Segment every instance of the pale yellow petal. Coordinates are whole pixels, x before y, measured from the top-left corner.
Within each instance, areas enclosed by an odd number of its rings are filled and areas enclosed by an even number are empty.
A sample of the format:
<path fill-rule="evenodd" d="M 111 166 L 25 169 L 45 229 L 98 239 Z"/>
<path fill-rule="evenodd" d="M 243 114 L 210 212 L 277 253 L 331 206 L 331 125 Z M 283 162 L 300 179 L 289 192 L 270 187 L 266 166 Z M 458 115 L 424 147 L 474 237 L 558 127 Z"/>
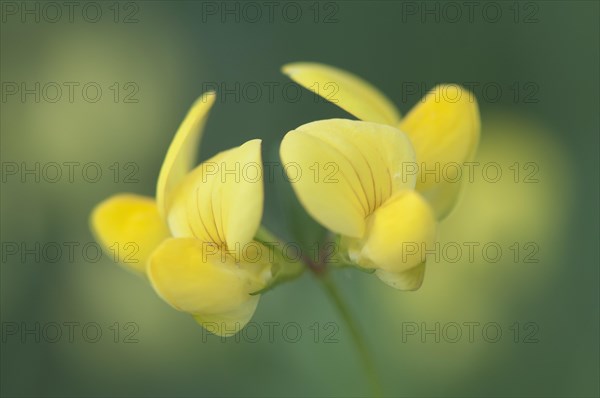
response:
<path fill-rule="evenodd" d="M 259 227 L 262 216 L 264 198 L 263 187 L 263 172 L 261 156 L 261 140 L 251 140 L 240 146 L 220 153 L 203 163 L 191 172 L 174 192 L 173 203 L 168 215 L 168 221 L 175 237 L 195 237 L 206 242 L 212 242 L 222 246 L 233 247 L 237 244 L 242 246 L 251 241 Z"/>
<path fill-rule="evenodd" d="M 347 236 L 360 237 L 364 232 L 366 218 L 391 196 L 396 192 L 414 187 L 416 176 L 403 174 L 403 163 L 414 163 L 414 152 L 408 138 L 401 132 L 393 127 L 376 123 L 341 119 L 332 119 L 308 123 L 288 133 L 281 144 L 280 154 L 289 179 L 300 201 L 311 216 L 330 230 Z"/>
<path fill-rule="evenodd" d="M 291 184 L 300 201 L 309 214 L 320 223 L 333 231 L 352 236 L 361 236 L 364 230 L 364 217 L 368 210 L 360 197 L 359 186 L 353 173 L 346 175 L 347 171 L 351 169 L 350 163 L 340 155 L 335 148 L 324 146 L 320 140 L 312 136 L 292 131 L 286 135 L 282 142 L 280 150 L 283 164 Z M 318 170 L 324 176 L 316 176 Z"/>
<path fill-rule="evenodd" d="M 162 215 L 166 217 L 168 207 L 170 206 L 172 197 L 171 193 L 176 186 L 194 166 L 196 162 L 196 158 L 204 127 L 210 110 L 215 100 L 216 96 L 215 92 L 207 92 L 197 99 L 194 103 L 179 127 L 168 150 L 160 171 L 157 186 L 156 196 L 159 210 Z"/>
<path fill-rule="evenodd" d="M 380 270 L 397 274 L 405 272 L 414 268 L 425 262 L 426 251 L 434 249 L 437 225 L 434 215 L 429 205 L 417 192 L 409 190 L 397 194 L 391 198 L 372 214 L 369 219 L 366 233 L 364 239 L 353 239 L 344 237 L 342 245 L 348 248 L 348 255 L 353 262 L 365 268 Z"/>
<path fill-rule="evenodd" d="M 413 188 L 416 182 L 416 177 L 411 174 L 406 174 L 404 165 L 408 163 L 412 165 L 415 160 L 415 153 L 410 140 L 406 135 L 397 129 L 377 123 L 340 119 L 330 119 L 307 123 L 294 130 L 319 138 L 323 143 L 336 149 L 345 158 L 351 161 L 356 176 L 363 187 L 364 195 L 369 203 L 376 207 L 386 200 L 390 195 L 408 188 Z"/>
<path fill-rule="evenodd" d="M 389 286 L 399 290 L 416 290 L 420 288 L 423 282 L 425 274 L 425 262 L 406 271 L 395 273 L 379 269 L 375 271 L 376 276 L 383 282 Z"/>
<path fill-rule="evenodd" d="M 451 177 L 452 179 L 445 180 L 445 176 L 442 176 L 437 183 L 426 186 L 425 184 L 417 185 L 417 189 L 428 202 L 434 211 L 438 220 L 443 220 L 446 216 L 450 214 L 453 209 L 460 198 L 462 183 L 461 181 L 454 181 L 454 176 Z"/>
<path fill-rule="evenodd" d="M 265 271 L 259 264 L 236 263 L 232 257 L 220 251 L 216 245 L 193 238 L 171 238 L 163 242 L 152 255 L 149 262 L 148 273 L 152 285 L 161 298 L 178 310 L 205 317 L 231 316 L 240 313 L 240 322 L 246 322 L 246 311 L 240 311 L 241 308 L 256 300 L 251 294 L 265 285 Z"/>
<path fill-rule="evenodd" d="M 231 151 L 229 155 L 222 164 L 221 169 L 226 168 L 230 171 L 234 169 L 234 173 L 222 174 L 220 188 L 221 222 L 224 229 L 224 236 L 229 248 L 237 244 L 243 246 L 252 241 L 261 223 L 264 199 L 263 178 L 263 172 L 261 154 L 261 140 L 254 139 Z"/>
<path fill-rule="evenodd" d="M 169 231 L 165 222 L 160 216 L 155 200 L 151 198 L 132 194 L 120 194 L 109 198 L 96 206 L 91 215 L 91 227 L 97 239 L 111 257 L 133 270 L 144 273 L 148 259 L 153 250 L 165 239 L 169 236 Z"/>
<path fill-rule="evenodd" d="M 400 119 L 399 112 L 393 103 L 381 92 L 369 83 L 359 77 L 341 69 L 318 63 L 301 62 L 284 65 L 282 71 L 297 83 L 319 95 L 325 99 L 337 105 L 351 114 L 362 120 L 387 124 L 396 125 Z"/>
<path fill-rule="evenodd" d="M 216 155 L 198 166 L 186 176 L 173 192 L 173 199 L 167 215 L 168 224 L 174 237 L 194 237 L 206 242 L 212 242 L 220 245 L 224 244 L 225 240 L 219 214 L 215 210 L 219 205 L 218 201 L 213 200 L 213 195 L 220 180 L 219 173 L 220 166 L 231 150 L 227 150 Z"/>
<path fill-rule="evenodd" d="M 423 98 L 407 115 L 399 124 L 400 129 L 409 135 L 416 152 L 419 175 L 417 182 L 417 188 L 432 204 L 438 218 L 442 218 L 450 212 L 456 200 L 459 190 L 460 180 L 455 181 L 454 175 L 447 174 L 455 170 L 449 168 L 456 164 L 461 165 L 471 160 L 478 144 L 480 133 L 480 118 L 476 98 L 472 93 L 457 85 L 441 85 L 436 87 Z"/>
<path fill-rule="evenodd" d="M 233 310 L 225 313 L 215 314 L 194 315 L 195 320 L 200 324 L 208 331 L 219 336 L 229 337 L 241 331 L 250 321 L 258 305 L 260 299 L 260 295 L 255 295 L 249 300 L 241 304 L 240 306 Z"/>

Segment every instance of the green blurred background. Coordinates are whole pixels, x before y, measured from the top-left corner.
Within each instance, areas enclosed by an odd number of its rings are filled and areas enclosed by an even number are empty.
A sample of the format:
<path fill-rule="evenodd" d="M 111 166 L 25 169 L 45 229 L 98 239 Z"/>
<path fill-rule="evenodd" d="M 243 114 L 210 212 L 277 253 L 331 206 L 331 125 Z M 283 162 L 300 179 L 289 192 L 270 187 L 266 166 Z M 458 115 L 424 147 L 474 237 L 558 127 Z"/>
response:
<path fill-rule="evenodd" d="M 256 329 L 226 341 L 208 335 L 187 315 L 174 311 L 157 297 L 147 283 L 103 256 L 100 261 L 87 261 L 81 247 L 93 240 L 88 225 L 89 212 L 97 202 L 119 191 L 153 195 L 158 171 L 170 140 L 192 101 L 210 84 L 219 84 L 220 97 L 212 111 L 201 148 L 201 159 L 252 138 L 262 138 L 265 158 L 275 161 L 278 143 L 286 132 L 307 121 L 349 115 L 303 90 L 298 101 L 289 100 L 299 93 L 279 71 L 282 64 L 294 61 L 318 61 L 351 70 L 381 88 L 406 113 L 428 89 L 441 82 L 476 84 L 483 129 L 478 161 L 501 163 L 504 173 L 513 162 L 538 164 L 537 183 L 515 183 L 508 174 L 496 185 L 478 179 L 465 187 L 464 200 L 442 226 L 440 242 L 497 242 L 504 250 L 501 261 L 439 261 L 429 266 L 423 288 L 411 294 L 390 289 L 369 275 L 350 270 L 336 272 L 335 279 L 365 334 L 387 396 L 599 396 L 598 150 L 599 116 L 599 5 L 598 1 L 474 2 L 473 14 L 463 3 L 378 1 L 268 3 L 259 2 L 247 7 L 244 2 L 75 2 L 72 18 L 60 2 L 61 17 L 43 2 L 3 2 L 0 32 L 2 97 L 0 122 L 3 175 L 1 199 L 1 396 L 137 396 L 367 396 L 370 392 L 348 330 L 311 274 L 264 295 L 253 321 L 263 334 L 255 339 Z M 78 167 L 71 183 L 65 175 L 55 183 L 7 174 L 7 167 L 70 162 L 98 163 L 104 174 L 96 184 L 84 180 Z M 268 186 L 264 223 L 291 240 L 294 234 L 289 208 L 274 199 L 277 186 Z M 11 244 L 34 246 L 50 243 L 78 242 L 71 260 L 65 251 L 55 263 L 51 252 L 40 256 L 11 254 Z M 467 322 L 499 325 L 503 335 L 495 342 L 488 341 L 478 328 L 471 342 L 465 335 L 454 343 L 450 325 Z M 536 263 L 515 262 L 509 245 L 534 243 Z M 98 342 L 85 341 L 81 328 L 95 322 L 103 333 Z M 40 81 L 40 100 L 11 91 L 24 82 L 30 88 Z M 82 86 L 91 82 L 103 89 L 101 99 L 92 103 L 93 87 L 83 97 Z M 439 323 L 440 341 L 422 331 Z M 267 335 L 269 321 L 280 324 L 271 342 Z M 64 81 L 78 83 L 71 103 Z M 60 325 L 62 338 L 52 343 L 52 324 Z M 123 177 L 134 169 L 138 183 L 125 183 Z M 78 322 L 71 342 L 65 324 Z M 234 87 L 239 82 L 238 98 L 221 90 Z M 121 173 L 116 184 L 111 166 L 116 162 Z M 62 97 L 54 103 L 56 84 L 63 88 Z M 416 335 L 405 333 L 410 325 L 420 328 Z M 258 99 L 252 90 L 258 85 L 264 90 Z M 303 336 L 292 343 L 298 326 Z M 295 326 L 284 336 L 283 325 Z M 257 8 L 263 15 L 254 23 Z M 137 342 L 127 343 L 130 332 Z"/>

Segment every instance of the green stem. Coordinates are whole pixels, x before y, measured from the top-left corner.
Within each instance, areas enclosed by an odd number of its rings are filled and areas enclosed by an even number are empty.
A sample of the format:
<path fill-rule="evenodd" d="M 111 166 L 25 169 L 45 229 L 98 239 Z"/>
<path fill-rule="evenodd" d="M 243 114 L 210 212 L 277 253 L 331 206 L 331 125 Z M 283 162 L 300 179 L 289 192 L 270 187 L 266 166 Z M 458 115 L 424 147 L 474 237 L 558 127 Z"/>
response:
<path fill-rule="evenodd" d="M 375 367 L 373 359 L 370 352 L 367 347 L 366 342 L 340 293 L 330 276 L 328 270 L 317 276 L 328 295 L 344 320 L 349 329 L 366 371 L 367 377 L 372 388 L 373 396 L 378 397 L 382 396 L 382 388 L 380 379 Z"/>
<path fill-rule="evenodd" d="M 304 265 L 312 271 L 317 279 L 321 281 L 326 292 L 345 322 L 349 329 L 365 370 L 367 378 L 371 386 L 373 398 L 383 396 L 383 392 L 380 379 L 370 352 L 367 347 L 366 342 L 349 310 L 347 306 L 330 276 L 326 261 L 326 253 L 318 253 L 318 257 L 315 262 L 310 257 L 304 256 L 303 261 Z M 280 246 L 284 246 L 283 242 L 262 225 L 256 234 L 255 239 L 263 243 L 279 243 Z M 330 234 L 324 242 L 335 242 L 335 238 Z"/>

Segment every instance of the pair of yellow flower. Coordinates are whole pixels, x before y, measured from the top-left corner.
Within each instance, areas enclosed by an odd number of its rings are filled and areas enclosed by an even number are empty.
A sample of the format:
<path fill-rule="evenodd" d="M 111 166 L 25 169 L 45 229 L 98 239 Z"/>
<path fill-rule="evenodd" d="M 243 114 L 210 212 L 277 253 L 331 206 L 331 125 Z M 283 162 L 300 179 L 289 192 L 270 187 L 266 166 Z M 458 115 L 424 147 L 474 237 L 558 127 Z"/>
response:
<path fill-rule="evenodd" d="M 478 141 L 480 125 L 477 105 L 472 95 L 458 86 L 437 86 L 403 119 L 390 101 L 374 87 L 350 73 L 321 64 L 298 63 L 285 66 L 282 71 L 309 90 L 332 82 L 338 91 L 332 101 L 361 120 L 332 119 L 308 123 L 288 133 L 282 141 L 280 153 L 284 166 L 293 162 L 304 171 L 316 164 L 335 163 L 337 171 L 334 181 L 321 178 L 301 178 L 293 181 L 293 188 L 307 212 L 326 228 L 339 235 L 341 248 L 348 259 L 357 266 L 371 270 L 385 283 L 399 289 L 417 289 L 422 283 L 425 265 L 422 256 L 405 256 L 403 242 L 419 243 L 420 247 L 430 247 L 435 241 L 437 222 L 450 211 L 457 197 L 459 184 L 426 177 L 424 171 L 452 162 L 461 163 L 472 158 Z M 92 213 L 92 227 L 99 241 L 108 248 L 115 243 L 136 242 L 139 262 L 128 265 L 147 275 L 156 292 L 176 309 L 192 314 L 198 322 L 220 336 L 233 334 L 250 320 L 257 306 L 261 291 L 277 277 L 270 250 L 255 239 L 262 218 L 263 188 L 260 140 L 251 140 L 238 147 L 220 153 L 195 168 L 195 157 L 208 113 L 215 100 L 215 93 L 205 93 L 193 105 L 171 143 L 158 178 L 156 199 L 130 194 L 117 195 L 99 204 Z M 230 170 L 240 170 L 249 164 L 256 165 L 258 178 L 236 175 Z M 419 173 L 407 173 L 407 165 L 418 165 Z M 449 88 L 455 90 L 452 96 L 445 94 Z"/>

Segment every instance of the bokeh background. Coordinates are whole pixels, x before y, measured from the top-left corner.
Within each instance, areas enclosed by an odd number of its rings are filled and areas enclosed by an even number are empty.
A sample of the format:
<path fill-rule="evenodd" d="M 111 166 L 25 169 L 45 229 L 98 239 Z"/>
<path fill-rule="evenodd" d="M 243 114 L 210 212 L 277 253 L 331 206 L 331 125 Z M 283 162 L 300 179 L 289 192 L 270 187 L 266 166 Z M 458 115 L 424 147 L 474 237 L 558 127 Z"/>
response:
<path fill-rule="evenodd" d="M 442 226 L 440 242 L 496 242 L 504 251 L 498 262 L 486 261 L 478 250 L 473 262 L 465 254 L 456 262 L 441 260 L 429 265 L 424 286 L 415 293 L 394 291 L 369 275 L 344 268 L 334 278 L 366 337 L 388 396 L 599 396 L 598 160 L 599 156 L 599 5 L 598 1 L 474 2 L 472 13 L 463 3 L 386 1 L 274 2 L 273 14 L 265 3 L 188 1 L 76 2 L 72 13 L 59 3 L 61 17 L 43 2 L 3 2 L 0 31 L 2 96 L 0 121 L 3 176 L 1 187 L 1 394 L 8 397 L 245 396 L 365 396 L 371 394 L 348 329 L 311 274 L 264 295 L 254 319 L 255 329 L 227 341 L 206 334 L 192 319 L 163 303 L 144 280 L 124 270 L 105 254 L 98 262 L 81 248 L 93 240 L 87 222 L 93 205 L 117 191 L 153 195 L 158 171 L 170 140 L 193 99 L 215 83 L 221 95 L 211 114 L 200 152 L 201 159 L 252 138 L 263 138 L 265 159 L 275 160 L 279 141 L 288 130 L 315 119 L 349 116 L 331 104 L 317 101 L 310 92 L 297 90 L 279 71 L 282 64 L 294 61 L 318 61 L 351 70 L 381 88 L 406 113 L 428 89 L 441 82 L 475 84 L 483 126 L 478 162 L 498 162 L 505 173 L 497 184 L 478 179 L 465 187 L 463 200 Z M 307 239 L 310 223 L 281 200 L 282 182 L 268 186 L 264 223 L 287 239 Z M 10 174 L 11 165 L 34 167 L 37 161 L 42 168 L 49 163 L 80 162 L 71 183 L 65 173 L 56 183 L 32 175 Z M 534 182 L 514 181 L 510 165 L 537 164 Z M 53 252 L 24 255 L 21 249 L 54 242 L 65 249 L 55 262 Z M 83 180 L 81 166 L 96 162 L 104 173 L 97 183 Z M 23 83 L 33 89 L 39 81 L 39 103 L 33 94 L 11 93 Z M 102 336 L 94 343 L 94 328 L 82 334 L 83 325 L 100 325 Z M 280 324 L 271 341 L 267 335 L 269 321 Z M 470 341 L 467 322 L 480 323 Z M 510 248 L 516 241 L 522 250 L 517 260 Z M 64 242 L 77 242 L 71 259 Z M 70 102 L 66 82 L 77 82 Z M 102 96 L 93 103 L 95 86 L 101 86 Z M 54 324 L 60 325 L 61 337 L 54 341 Z M 461 325 L 462 337 L 455 340 L 455 324 Z M 56 85 L 62 86 L 62 97 L 55 102 Z M 70 340 L 68 322 L 78 323 Z M 420 334 L 438 325 L 439 334 Z M 237 94 L 223 95 L 223 89 L 236 89 Z M 131 171 L 138 182 L 125 182 Z M 121 172 L 114 182 L 114 163 Z M 293 343 L 298 326 L 303 335 Z M 524 262 L 526 253 L 538 262 Z M 490 324 L 489 334 L 482 334 L 482 327 Z M 253 88 L 263 87 L 258 99 Z"/>

